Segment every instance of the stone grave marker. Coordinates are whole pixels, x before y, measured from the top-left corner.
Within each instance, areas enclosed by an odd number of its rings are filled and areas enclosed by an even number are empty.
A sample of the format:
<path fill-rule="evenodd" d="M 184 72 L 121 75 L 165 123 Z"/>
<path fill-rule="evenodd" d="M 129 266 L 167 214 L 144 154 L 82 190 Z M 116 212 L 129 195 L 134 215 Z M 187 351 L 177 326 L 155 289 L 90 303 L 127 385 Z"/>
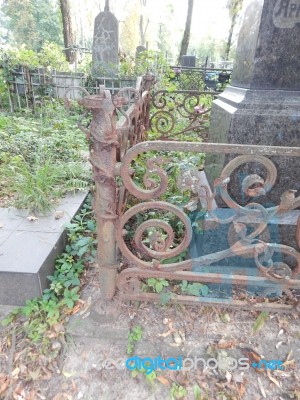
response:
<path fill-rule="evenodd" d="M 92 59 L 92 68 L 93 74 L 100 76 L 100 75 L 111 76 L 117 72 L 118 66 L 119 29 L 117 19 L 109 10 L 109 0 L 106 0 L 104 12 L 100 12 L 95 19 L 94 28 L 93 50 Z"/>
<path fill-rule="evenodd" d="M 243 22 L 238 40 L 236 60 L 233 70 L 231 85 L 215 100 L 212 108 L 209 141 L 214 142 L 280 146 L 300 146 L 300 7 L 300 0 L 248 0 L 245 5 Z M 278 170 L 277 180 L 273 190 L 262 199 L 254 200 L 260 202 L 278 204 L 281 194 L 289 189 L 297 190 L 299 196 L 300 182 L 299 176 L 300 164 L 300 158 L 271 157 Z M 206 157 L 206 170 L 210 183 L 219 175 L 224 165 L 225 157 L 218 156 Z M 240 201 L 242 179 L 236 176 L 234 184 L 234 193 Z M 258 168 L 253 172 L 263 176 L 264 172 Z"/>

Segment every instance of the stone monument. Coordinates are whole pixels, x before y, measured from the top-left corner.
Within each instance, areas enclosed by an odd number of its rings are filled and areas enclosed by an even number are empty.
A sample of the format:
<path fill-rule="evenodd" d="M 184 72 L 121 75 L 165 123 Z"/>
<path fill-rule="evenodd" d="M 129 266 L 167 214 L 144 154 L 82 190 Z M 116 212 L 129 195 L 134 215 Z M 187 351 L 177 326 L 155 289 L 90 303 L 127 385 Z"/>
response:
<path fill-rule="evenodd" d="M 94 28 L 93 50 L 92 59 L 92 70 L 93 74 L 110 76 L 116 74 L 118 67 L 118 51 L 119 35 L 118 20 L 109 10 L 109 0 L 106 0 L 104 12 L 100 12 L 95 19 Z"/>
<path fill-rule="evenodd" d="M 209 141 L 214 142 L 282 146 L 300 146 L 300 0 L 247 0 L 244 9 L 244 18 L 238 41 L 236 60 L 233 70 L 231 85 L 215 100 L 212 108 Z M 300 182 L 300 158 L 292 158 L 277 157 L 272 159 L 277 168 L 278 175 L 274 190 L 262 201 L 278 204 L 281 194 L 288 189 L 296 189 L 299 196 Z M 211 156 L 206 158 L 206 165 L 205 169 L 211 183 L 221 173 L 226 157 Z M 237 199 L 241 191 L 241 179 L 235 176 L 234 189 Z"/>

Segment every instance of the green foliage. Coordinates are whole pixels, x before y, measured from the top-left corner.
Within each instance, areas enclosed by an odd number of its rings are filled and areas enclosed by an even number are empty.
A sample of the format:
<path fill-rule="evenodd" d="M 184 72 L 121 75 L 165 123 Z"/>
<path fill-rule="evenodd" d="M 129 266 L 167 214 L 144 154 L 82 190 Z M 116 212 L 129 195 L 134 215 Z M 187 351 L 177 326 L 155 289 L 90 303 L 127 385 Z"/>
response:
<path fill-rule="evenodd" d="M 260 313 L 255 322 L 253 325 L 253 332 L 256 333 L 262 329 L 265 323 L 269 316 L 269 313 L 265 311 L 264 311 Z"/>
<path fill-rule="evenodd" d="M 132 377 L 134 378 L 140 375 L 144 376 L 146 380 L 146 382 L 151 383 L 149 384 L 153 385 L 157 377 L 157 375 L 155 371 L 149 372 L 147 369 L 143 368 L 139 369 L 135 368 L 131 373 Z M 146 367 L 147 365 L 151 366 L 149 365 L 151 364 L 146 362 Z"/>
<path fill-rule="evenodd" d="M 16 309 L 7 317 L 2 321 L 2 325 L 7 326 L 18 319 L 21 323 L 21 328 L 26 337 L 35 343 L 40 342 L 47 344 L 47 335 L 44 334 L 50 330 L 53 326 L 62 322 L 68 312 L 68 309 L 72 309 L 79 298 L 80 277 L 85 269 L 85 265 L 95 256 L 96 251 L 95 228 L 94 230 L 95 222 L 91 206 L 91 198 L 89 197 L 80 212 L 71 223 L 68 232 L 69 242 L 65 249 L 65 251 L 56 261 L 54 274 L 47 277 L 51 283 L 49 288 L 44 290 L 42 297 L 37 298 L 27 301 L 24 307 Z M 86 240 L 86 244 L 84 248 L 85 252 L 79 252 L 78 249 L 82 249 L 82 240 Z M 93 231 L 89 231 L 88 227 L 92 227 Z"/>
<path fill-rule="evenodd" d="M 91 179 L 91 172 L 83 162 L 83 152 L 88 150 L 85 136 L 76 128 L 75 117 L 67 116 L 62 106 L 57 102 L 40 107 L 40 114 L 32 116 L 25 111 L 25 116 L 0 116 L 0 172 L 3 177 L 0 187 L 0 196 L 12 196 L 16 206 L 44 212 L 52 208 L 54 202 L 67 192 L 77 190 L 86 190 L 89 186 Z"/>
<path fill-rule="evenodd" d="M 184 399 L 187 395 L 187 391 L 184 386 L 179 385 L 174 382 L 173 383 L 170 390 L 170 396 L 171 400 L 175 400 Z"/>
<path fill-rule="evenodd" d="M 198 384 L 194 384 L 193 387 L 194 400 L 202 400 L 202 393 L 200 388 Z"/>
<path fill-rule="evenodd" d="M 143 290 L 147 292 L 149 287 L 151 291 L 152 290 L 157 293 L 161 293 L 162 292 L 164 288 L 169 286 L 169 282 L 168 281 L 164 279 L 149 278 L 148 277 L 146 285 L 145 283 Z"/>
<path fill-rule="evenodd" d="M 226 44 L 224 40 L 218 40 L 213 37 L 209 34 L 208 35 L 199 41 L 196 50 L 197 59 L 198 59 L 201 65 L 204 65 L 207 57 L 211 60 L 216 60 L 221 58 L 224 54 Z"/>
<path fill-rule="evenodd" d="M 207 296 L 209 291 L 209 287 L 199 282 L 189 283 L 185 280 L 183 280 L 181 284 L 179 286 L 181 290 L 183 293 L 187 293 L 191 295 L 198 296 Z"/>
<path fill-rule="evenodd" d="M 31 70 L 41 67 L 45 68 L 49 70 L 55 69 L 61 71 L 68 71 L 70 68 L 68 63 L 62 50 L 62 47 L 55 43 L 45 42 L 41 48 L 38 52 L 29 47 L 25 44 L 23 44 L 18 47 L 6 47 L 2 49 L 2 66 L 9 70 L 13 70 L 15 68 L 19 66 L 27 67 Z"/>
<path fill-rule="evenodd" d="M 2 9 L 5 16 L 8 17 L 7 28 L 11 34 L 10 37 L 10 43 L 15 43 L 18 45 L 26 44 L 30 48 L 36 50 L 40 50 L 46 41 L 62 45 L 62 28 L 60 18 L 60 13 L 57 1 L 45 0 L 5 0 Z"/>
<path fill-rule="evenodd" d="M 127 352 L 128 355 L 132 355 L 135 347 L 135 344 L 142 339 L 143 333 L 142 327 L 138 325 L 135 325 L 130 331 L 128 335 Z"/>

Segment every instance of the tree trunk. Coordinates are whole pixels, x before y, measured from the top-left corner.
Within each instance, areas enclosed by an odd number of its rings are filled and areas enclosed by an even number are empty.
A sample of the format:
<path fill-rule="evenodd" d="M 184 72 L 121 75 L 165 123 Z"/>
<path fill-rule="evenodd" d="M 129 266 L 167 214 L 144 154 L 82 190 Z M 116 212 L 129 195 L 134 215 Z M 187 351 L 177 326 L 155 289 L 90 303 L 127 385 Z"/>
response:
<path fill-rule="evenodd" d="M 144 27 L 144 20 L 143 15 L 140 15 L 139 25 L 140 35 L 140 45 L 145 46 L 146 42 L 146 33 L 149 23 L 149 18 L 147 21 L 145 28 Z"/>
<path fill-rule="evenodd" d="M 186 21 L 185 28 L 182 41 L 181 46 L 180 52 L 178 58 L 178 63 L 181 63 L 181 60 L 182 56 L 187 54 L 187 50 L 188 50 L 190 36 L 191 24 L 192 20 L 193 6 L 194 0 L 188 0 L 188 6 L 187 17 Z"/>
<path fill-rule="evenodd" d="M 69 0 L 60 0 L 60 5 L 62 16 L 63 29 L 64 41 L 65 50 L 67 61 L 71 63 L 74 63 L 76 55 L 75 54 L 71 49 L 71 48 L 74 44 L 74 40 L 72 26 L 72 22 L 71 17 Z"/>
<path fill-rule="evenodd" d="M 139 27 L 140 33 L 140 45 L 144 46 L 145 44 L 145 37 L 144 33 L 143 20 L 143 15 L 140 15 Z"/>
<path fill-rule="evenodd" d="M 225 53 L 224 57 L 225 61 L 228 61 L 231 45 L 232 43 L 232 38 L 234 29 L 237 19 L 239 13 L 242 7 L 243 0 L 229 0 L 227 4 L 227 7 L 229 11 L 229 14 L 231 18 L 231 26 L 229 32 Z"/>
<path fill-rule="evenodd" d="M 229 55 L 230 50 L 231 46 L 233 32 L 235 25 L 237 16 L 236 14 L 232 16 L 232 18 L 231 25 L 228 37 L 227 42 L 225 54 L 225 61 L 228 61 Z"/>

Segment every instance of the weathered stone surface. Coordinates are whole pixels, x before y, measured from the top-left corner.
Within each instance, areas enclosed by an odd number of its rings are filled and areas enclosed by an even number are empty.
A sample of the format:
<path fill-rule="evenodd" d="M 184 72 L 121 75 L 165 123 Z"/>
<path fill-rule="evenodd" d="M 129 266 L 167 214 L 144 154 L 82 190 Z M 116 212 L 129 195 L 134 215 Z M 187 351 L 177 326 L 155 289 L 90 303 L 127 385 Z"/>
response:
<path fill-rule="evenodd" d="M 245 15 L 238 42 L 236 61 L 232 77 L 232 85 L 245 88 L 262 89 L 275 89 L 300 90 L 300 60 L 299 56 L 300 52 L 300 0 L 252 0 L 247 3 L 245 10 Z"/>
<path fill-rule="evenodd" d="M 238 43 L 237 58 L 233 72 L 232 84 L 215 100 L 212 108 L 209 142 L 219 142 L 281 146 L 300 146 L 300 114 L 299 110 L 300 100 L 300 77 L 299 73 L 300 61 L 298 54 L 300 54 L 300 25 L 296 20 L 300 14 L 300 0 L 249 0 L 245 9 L 245 16 Z M 268 195 L 254 200 L 264 204 L 268 203 L 279 204 L 281 194 L 288 189 L 300 190 L 299 172 L 300 164 L 300 158 L 277 157 L 272 159 L 277 168 L 278 176 L 274 187 Z M 238 201 L 243 202 L 243 196 L 241 188 L 242 178 L 248 173 L 256 173 L 264 178 L 266 174 L 265 169 L 254 163 L 237 171 L 230 184 L 231 192 Z M 206 170 L 210 183 L 221 174 L 224 164 L 231 158 L 216 156 L 208 156 L 206 160 Z"/>
<path fill-rule="evenodd" d="M 78 211 L 86 197 L 87 192 L 69 196 L 63 199 L 59 206 L 59 210 L 64 210 L 64 216 L 56 220 L 53 214 L 46 216 L 40 216 L 36 221 L 30 221 L 25 217 L 29 214 L 16 209 L 0 209 L 0 222 L 2 227 L 0 231 L 0 305 L 23 305 L 27 300 L 41 295 L 43 291 L 49 284 L 47 277 L 53 273 L 55 260 L 65 247 L 66 239 L 65 224 L 69 222 Z"/>
<path fill-rule="evenodd" d="M 95 19 L 94 28 L 93 50 L 92 63 L 93 67 L 92 68 L 94 74 L 109 75 L 113 74 L 117 72 L 118 64 L 119 31 L 117 18 L 107 9 L 103 12 L 99 13 Z"/>

